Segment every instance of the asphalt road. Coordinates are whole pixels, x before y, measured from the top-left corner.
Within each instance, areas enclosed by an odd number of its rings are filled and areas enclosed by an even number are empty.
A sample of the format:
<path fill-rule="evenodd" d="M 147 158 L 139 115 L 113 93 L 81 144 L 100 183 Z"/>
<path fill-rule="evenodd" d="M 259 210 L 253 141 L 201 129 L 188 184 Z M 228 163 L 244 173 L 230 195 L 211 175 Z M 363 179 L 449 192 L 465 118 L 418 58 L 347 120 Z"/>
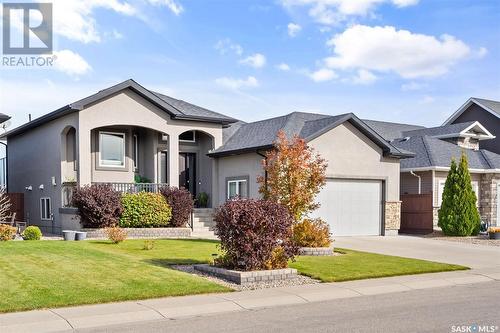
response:
<path fill-rule="evenodd" d="M 129 324 L 96 329 L 81 330 L 77 332 L 166 332 L 295 332 L 473 332 L 500 332 L 500 281 L 469 285 L 429 289 L 337 300 L 232 313 L 210 316 Z"/>

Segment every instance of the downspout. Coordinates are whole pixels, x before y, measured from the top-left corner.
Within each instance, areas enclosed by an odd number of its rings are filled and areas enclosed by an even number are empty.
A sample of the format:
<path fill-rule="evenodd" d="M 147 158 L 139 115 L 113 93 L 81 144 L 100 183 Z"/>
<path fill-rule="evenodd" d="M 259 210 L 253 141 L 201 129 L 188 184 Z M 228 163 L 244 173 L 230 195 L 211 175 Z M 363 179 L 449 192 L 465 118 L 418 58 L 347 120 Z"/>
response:
<path fill-rule="evenodd" d="M 418 175 L 413 172 L 413 169 L 412 171 L 411 169 L 410 174 L 418 178 L 418 194 L 421 194 L 421 176 Z"/>
<path fill-rule="evenodd" d="M 268 174 L 266 170 L 264 173 L 264 177 L 266 192 L 267 190 Z M 258 151 L 256 151 L 257 154 L 262 157 L 267 161 L 267 157 L 266 155 L 261 153 Z"/>
<path fill-rule="evenodd" d="M 7 143 L 1 142 L 0 140 L 0 144 L 4 145 L 5 147 L 5 171 L 4 169 L 5 177 L 5 192 L 8 193 L 8 148 Z"/>

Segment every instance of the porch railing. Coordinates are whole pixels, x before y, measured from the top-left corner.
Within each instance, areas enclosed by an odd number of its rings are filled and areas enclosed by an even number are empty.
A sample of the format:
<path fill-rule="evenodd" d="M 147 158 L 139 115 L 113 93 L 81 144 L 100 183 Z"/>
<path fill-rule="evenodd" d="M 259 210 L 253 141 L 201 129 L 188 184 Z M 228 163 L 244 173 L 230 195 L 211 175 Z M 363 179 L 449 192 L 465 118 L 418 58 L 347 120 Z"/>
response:
<path fill-rule="evenodd" d="M 162 187 L 169 185 L 166 183 L 130 183 L 108 182 L 95 182 L 92 184 L 110 184 L 114 190 L 124 193 L 137 193 L 142 191 L 149 192 L 158 193 Z"/>

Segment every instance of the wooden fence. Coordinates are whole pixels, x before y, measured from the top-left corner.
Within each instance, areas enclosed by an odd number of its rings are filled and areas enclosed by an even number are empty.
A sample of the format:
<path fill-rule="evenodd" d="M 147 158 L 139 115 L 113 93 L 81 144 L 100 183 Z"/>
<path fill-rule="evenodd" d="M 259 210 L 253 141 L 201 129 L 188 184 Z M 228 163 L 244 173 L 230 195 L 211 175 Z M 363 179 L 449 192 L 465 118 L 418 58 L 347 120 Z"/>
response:
<path fill-rule="evenodd" d="M 10 210 L 11 214 L 16 212 L 16 220 L 19 221 L 24 221 L 24 193 L 7 193 L 8 198 L 9 197 L 11 205 Z"/>
<path fill-rule="evenodd" d="M 409 194 L 401 195 L 402 204 L 401 213 L 401 222 L 400 233 L 409 233 L 420 234 L 431 233 L 433 230 L 433 216 L 432 193 L 426 194 Z"/>

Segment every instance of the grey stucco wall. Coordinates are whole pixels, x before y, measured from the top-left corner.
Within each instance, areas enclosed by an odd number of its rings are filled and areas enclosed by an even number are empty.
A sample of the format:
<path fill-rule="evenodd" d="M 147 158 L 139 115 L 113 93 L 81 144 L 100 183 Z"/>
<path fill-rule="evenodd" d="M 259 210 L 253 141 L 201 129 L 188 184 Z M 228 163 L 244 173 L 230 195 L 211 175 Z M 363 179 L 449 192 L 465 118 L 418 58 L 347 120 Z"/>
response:
<path fill-rule="evenodd" d="M 24 193 L 25 199 L 25 216 L 31 224 L 42 226 L 42 232 L 59 232 L 61 223 L 57 209 L 61 206 L 61 181 L 62 176 L 61 165 L 62 133 L 67 126 L 78 128 L 78 113 L 73 113 L 65 116 L 23 134 L 8 138 L 8 180 L 9 192 L 15 192 Z M 50 197 L 54 216 L 54 231 L 51 221 L 41 221 L 40 216 L 40 201 L 41 197 Z M 52 186 L 52 176 L 56 179 L 56 186 Z M 32 191 L 26 191 L 25 186 L 32 186 Z M 43 184 L 44 190 L 38 189 Z"/>
<path fill-rule="evenodd" d="M 480 148 L 492 151 L 500 155 L 500 119 L 482 108 L 475 104 L 473 104 L 463 112 L 458 118 L 453 121 L 453 123 L 461 123 L 471 121 L 478 121 L 489 131 L 496 137 L 495 139 L 487 140 L 480 141 Z"/>

